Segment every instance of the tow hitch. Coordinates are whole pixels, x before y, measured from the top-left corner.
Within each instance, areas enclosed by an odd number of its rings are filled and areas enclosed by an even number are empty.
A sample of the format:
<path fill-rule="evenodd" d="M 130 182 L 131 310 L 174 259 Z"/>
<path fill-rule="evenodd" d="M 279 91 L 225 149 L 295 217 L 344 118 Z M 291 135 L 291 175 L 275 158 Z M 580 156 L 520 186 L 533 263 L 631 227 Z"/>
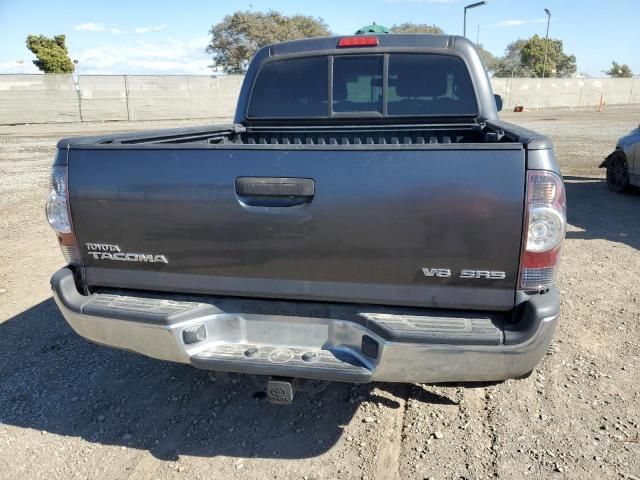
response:
<path fill-rule="evenodd" d="M 267 383 L 267 397 L 269 402 L 273 404 L 284 405 L 288 405 L 292 403 L 296 390 L 296 379 L 276 378 L 270 378 Z"/>
<path fill-rule="evenodd" d="M 328 386 L 330 382 L 321 380 L 316 380 L 300 378 L 280 377 L 265 377 L 254 376 L 253 378 L 255 383 L 265 388 L 268 401 L 273 404 L 282 405 L 291 405 L 296 392 L 303 392 L 312 395 L 322 392 Z M 266 380 L 266 387 L 264 387 L 264 380 Z"/>
<path fill-rule="evenodd" d="M 329 381 L 299 378 L 257 375 L 247 375 L 253 382 L 255 386 L 259 388 L 259 392 L 263 399 L 265 394 L 270 403 L 280 405 L 290 405 L 297 391 L 313 395 L 321 392 L 329 385 Z M 237 383 L 241 374 L 230 372 L 210 371 L 209 376 L 211 380 L 219 384 L 223 385 L 229 382 Z"/>

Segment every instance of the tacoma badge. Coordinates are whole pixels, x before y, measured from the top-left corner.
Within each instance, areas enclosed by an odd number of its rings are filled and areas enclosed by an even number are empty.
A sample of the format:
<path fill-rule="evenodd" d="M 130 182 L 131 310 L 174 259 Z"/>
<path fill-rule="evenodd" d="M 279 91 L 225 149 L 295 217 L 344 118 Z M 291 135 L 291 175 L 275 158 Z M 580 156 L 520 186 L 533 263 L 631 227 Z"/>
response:
<path fill-rule="evenodd" d="M 169 263 L 166 256 L 160 254 L 138 253 L 123 252 L 119 246 L 115 244 L 85 243 L 87 249 L 87 253 L 92 256 L 94 260 L 126 261 L 131 262 L 158 263 Z"/>

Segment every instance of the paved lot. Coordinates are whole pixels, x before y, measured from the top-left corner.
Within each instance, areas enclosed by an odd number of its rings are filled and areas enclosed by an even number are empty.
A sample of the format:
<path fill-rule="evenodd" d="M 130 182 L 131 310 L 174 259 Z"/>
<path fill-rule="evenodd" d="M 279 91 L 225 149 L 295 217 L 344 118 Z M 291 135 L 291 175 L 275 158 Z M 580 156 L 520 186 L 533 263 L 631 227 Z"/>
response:
<path fill-rule="evenodd" d="M 318 397 L 298 396 L 293 407 L 269 406 L 246 378 L 224 385 L 211 382 L 205 372 L 90 345 L 69 330 L 49 297 L 48 278 L 64 262 L 42 212 L 56 139 L 66 134 L 172 125 L 166 124 L 122 124 L 0 127 L 0 425 L 0 478 L 93 479 L 236 478 L 259 479 L 405 479 L 640 478 L 640 223 L 640 193 L 623 196 L 608 193 L 596 164 L 613 148 L 616 138 L 640 122 L 640 109 L 610 109 L 603 113 L 555 111 L 504 115 L 508 119 L 552 135 L 565 177 L 569 204 L 569 230 L 562 257 L 563 318 L 556 339 L 539 369 L 528 379 L 487 386 L 372 385 L 368 386 L 332 385 Z"/>

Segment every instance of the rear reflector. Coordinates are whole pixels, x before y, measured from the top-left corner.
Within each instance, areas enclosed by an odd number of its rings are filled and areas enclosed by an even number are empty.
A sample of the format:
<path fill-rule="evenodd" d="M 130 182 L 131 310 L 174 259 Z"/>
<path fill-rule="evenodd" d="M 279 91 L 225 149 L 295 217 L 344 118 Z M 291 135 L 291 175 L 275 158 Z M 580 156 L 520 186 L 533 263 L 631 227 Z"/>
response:
<path fill-rule="evenodd" d="M 82 260 L 78 248 L 74 245 L 64 245 L 63 240 L 59 236 L 60 247 L 64 258 L 67 264 L 79 266 L 82 265 Z"/>
<path fill-rule="evenodd" d="M 338 48 L 363 47 L 374 47 L 379 45 L 378 37 L 366 36 L 355 36 L 353 37 L 345 37 L 340 39 L 338 44 Z"/>
<path fill-rule="evenodd" d="M 554 283 L 556 274 L 556 267 L 534 268 L 524 268 L 522 272 L 522 287 L 526 289 L 536 289 L 547 288 Z"/>

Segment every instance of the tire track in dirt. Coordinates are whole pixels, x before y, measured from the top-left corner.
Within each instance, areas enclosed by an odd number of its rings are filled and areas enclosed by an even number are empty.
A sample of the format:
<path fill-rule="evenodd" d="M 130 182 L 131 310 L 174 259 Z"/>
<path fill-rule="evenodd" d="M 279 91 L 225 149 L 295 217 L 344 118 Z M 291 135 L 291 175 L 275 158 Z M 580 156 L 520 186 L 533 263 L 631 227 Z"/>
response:
<path fill-rule="evenodd" d="M 463 392 L 463 398 L 461 402 L 460 423 L 458 427 L 466 438 L 465 443 L 465 463 L 469 472 L 476 478 L 491 478 L 497 476 L 497 455 L 495 450 L 496 436 L 493 426 L 493 399 L 487 388 L 477 388 L 466 388 Z"/>
<path fill-rule="evenodd" d="M 392 413 L 391 419 L 391 423 L 382 435 L 377 455 L 374 478 L 380 480 L 398 480 L 401 478 L 400 473 L 400 459 L 401 455 L 403 431 L 404 431 L 406 410 L 409 385 L 399 385 L 395 392 L 395 400 L 399 403 L 399 407 Z"/>

